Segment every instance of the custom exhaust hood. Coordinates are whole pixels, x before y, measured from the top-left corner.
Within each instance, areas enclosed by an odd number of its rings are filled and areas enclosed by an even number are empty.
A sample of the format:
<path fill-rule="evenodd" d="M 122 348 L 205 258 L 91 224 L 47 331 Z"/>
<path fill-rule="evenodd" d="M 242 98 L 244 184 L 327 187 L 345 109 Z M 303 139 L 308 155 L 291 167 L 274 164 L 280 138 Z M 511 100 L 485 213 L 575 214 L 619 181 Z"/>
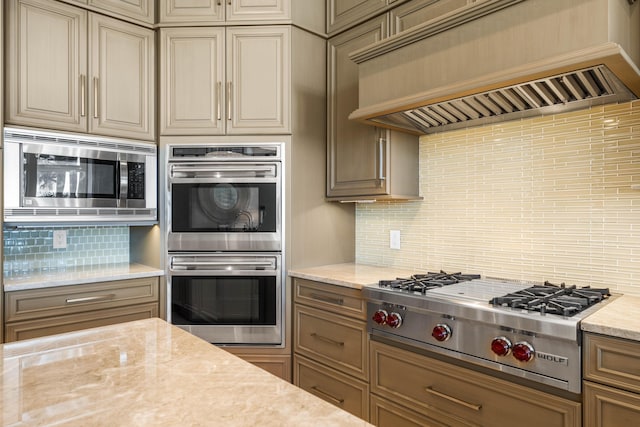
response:
<path fill-rule="evenodd" d="M 476 2 L 438 18 L 354 52 L 350 56 L 359 66 L 359 108 L 350 115 L 350 119 L 377 126 L 418 134 L 424 134 L 538 115 L 554 114 L 601 104 L 628 101 L 640 96 L 640 3 L 634 0 L 485 0 Z"/>

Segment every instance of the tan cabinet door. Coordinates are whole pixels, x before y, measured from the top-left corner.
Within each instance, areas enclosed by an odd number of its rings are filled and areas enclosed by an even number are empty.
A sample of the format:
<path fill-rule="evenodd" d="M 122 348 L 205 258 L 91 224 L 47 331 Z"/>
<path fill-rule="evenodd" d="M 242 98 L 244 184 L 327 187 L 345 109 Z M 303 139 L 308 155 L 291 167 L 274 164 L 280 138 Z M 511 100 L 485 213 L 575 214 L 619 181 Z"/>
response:
<path fill-rule="evenodd" d="M 90 133 L 153 140 L 155 136 L 154 113 L 155 94 L 154 67 L 154 31 L 114 19 L 95 14 L 90 14 L 91 51 L 89 104 L 91 112 Z"/>
<path fill-rule="evenodd" d="M 154 7 L 155 5 L 155 0 L 89 0 L 89 5 L 113 13 L 124 16 L 126 18 L 132 18 L 146 23 L 153 24 L 155 19 Z"/>
<path fill-rule="evenodd" d="M 201 27 L 199 28 L 165 28 L 160 30 L 161 92 L 161 135 L 224 134 L 225 85 L 224 66 L 225 30 L 221 27 Z"/>
<path fill-rule="evenodd" d="M 225 15 L 225 3 L 220 0 L 159 0 L 158 4 L 159 10 L 159 23 L 191 23 L 204 22 L 211 23 L 224 21 Z"/>
<path fill-rule="evenodd" d="M 267 26 L 265 27 L 230 27 L 227 31 L 227 67 L 227 82 L 226 86 L 227 96 L 226 114 L 228 134 L 253 134 L 257 133 L 274 134 L 290 133 L 290 27 Z"/>
<path fill-rule="evenodd" d="M 6 76 L 7 80 L 6 119 L 7 123 L 45 127 L 73 131 L 86 131 L 87 116 L 86 101 L 83 97 L 86 91 L 87 65 L 86 29 L 87 13 L 80 9 L 57 2 L 41 0 L 11 0 L 6 5 L 8 18 Z"/>
<path fill-rule="evenodd" d="M 357 64 L 349 59 L 349 53 L 382 39 L 387 35 L 387 23 L 386 16 L 381 16 L 330 39 L 328 45 L 328 158 L 329 164 L 327 190 L 327 197 L 338 197 L 342 196 L 384 194 L 388 192 L 384 178 L 386 166 L 385 162 L 387 150 L 387 132 L 377 128 L 353 122 L 348 119 L 349 114 L 358 108 L 358 84 L 359 78 Z"/>
<path fill-rule="evenodd" d="M 290 7 L 291 0 L 225 0 L 227 4 L 226 9 L 226 21 L 233 21 L 279 20 L 291 18 Z"/>

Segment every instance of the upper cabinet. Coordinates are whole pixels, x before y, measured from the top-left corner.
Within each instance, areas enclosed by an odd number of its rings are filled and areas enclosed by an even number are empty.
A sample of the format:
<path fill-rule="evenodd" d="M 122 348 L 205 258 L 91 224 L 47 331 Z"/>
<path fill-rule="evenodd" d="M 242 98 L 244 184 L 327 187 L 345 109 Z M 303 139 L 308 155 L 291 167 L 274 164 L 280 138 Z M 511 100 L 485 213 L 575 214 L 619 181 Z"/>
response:
<path fill-rule="evenodd" d="M 287 20 L 291 18 L 291 0 L 159 0 L 159 24 L 169 24 L 180 23 L 194 25 L 200 22 L 210 25 L 213 23 L 226 21 L 235 23 L 245 21 Z"/>
<path fill-rule="evenodd" d="M 155 4 L 156 0 L 60 0 L 69 3 L 74 3 L 90 9 L 129 21 L 140 23 L 144 25 L 152 26 L 155 22 Z"/>
<path fill-rule="evenodd" d="M 154 110 L 155 97 L 154 62 L 154 34 L 152 30 L 93 13 L 62 3 L 43 0 L 11 0 L 8 4 L 6 91 L 6 123 L 147 140 L 155 139 Z"/>
<path fill-rule="evenodd" d="M 327 198 L 336 200 L 367 199 L 418 199 L 418 137 L 356 123 L 348 119 L 349 114 L 358 106 L 358 66 L 348 58 L 349 53 L 386 37 L 388 33 L 387 16 L 383 15 L 368 21 L 358 26 L 329 39 L 327 52 L 328 56 L 328 87 Z"/>
<path fill-rule="evenodd" d="M 290 134 L 290 26 L 251 26 L 247 27 L 220 27 L 164 28 L 160 29 L 161 97 L 161 135 L 249 134 Z"/>

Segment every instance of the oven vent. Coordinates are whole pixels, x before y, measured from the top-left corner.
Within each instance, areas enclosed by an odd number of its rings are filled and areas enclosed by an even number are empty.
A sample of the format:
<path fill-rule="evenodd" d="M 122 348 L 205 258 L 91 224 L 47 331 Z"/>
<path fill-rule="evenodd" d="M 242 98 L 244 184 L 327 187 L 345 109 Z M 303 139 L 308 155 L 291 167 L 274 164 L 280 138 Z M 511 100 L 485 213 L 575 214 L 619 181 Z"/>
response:
<path fill-rule="evenodd" d="M 59 144 L 67 146 L 75 146 L 91 148 L 98 148 L 107 150 L 129 152 L 155 154 L 157 150 L 157 146 L 152 143 L 130 143 L 125 140 L 116 140 L 88 135 L 78 134 L 66 134 L 47 131 L 39 131 L 28 129 L 12 128 L 6 127 L 4 130 L 4 137 L 6 141 L 21 142 L 34 142 L 52 144 Z"/>
<path fill-rule="evenodd" d="M 35 208 L 9 208 L 4 210 L 4 223 L 11 226 L 28 225 L 37 225 L 40 223 L 96 223 L 98 220 L 101 224 L 111 222 L 121 224 L 149 224 L 156 223 L 157 219 L 157 210 L 148 208 L 127 208 L 123 209 L 105 208 L 54 208 L 39 207 Z"/>
<path fill-rule="evenodd" d="M 636 98 L 618 78 L 604 65 L 596 66 L 511 86 L 500 88 L 441 102 L 371 118 L 369 120 L 376 123 L 413 132 L 430 133 L 440 131 L 544 114 L 564 112 L 600 104 L 627 101 Z"/>

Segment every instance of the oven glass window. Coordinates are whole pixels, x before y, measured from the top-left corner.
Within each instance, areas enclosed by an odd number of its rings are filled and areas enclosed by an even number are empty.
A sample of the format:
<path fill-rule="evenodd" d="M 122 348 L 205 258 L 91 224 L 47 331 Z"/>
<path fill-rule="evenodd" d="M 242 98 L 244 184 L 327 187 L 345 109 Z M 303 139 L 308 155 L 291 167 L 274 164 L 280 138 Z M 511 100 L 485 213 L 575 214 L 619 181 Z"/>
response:
<path fill-rule="evenodd" d="M 172 323 L 178 325 L 276 325 L 276 277 L 270 276 L 260 277 L 226 276 L 222 277 L 198 276 L 173 276 L 172 281 Z"/>
<path fill-rule="evenodd" d="M 173 232 L 276 232 L 277 214 L 277 206 L 276 183 L 199 183 L 195 184 L 172 184 L 171 228 Z"/>
<path fill-rule="evenodd" d="M 117 161 L 102 160 L 96 159 L 43 154 L 24 153 L 25 197 L 46 198 L 72 198 L 76 199 L 97 198 L 105 198 L 112 199 L 116 198 L 117 190 L 116 180 L 117 176 Z"/>

